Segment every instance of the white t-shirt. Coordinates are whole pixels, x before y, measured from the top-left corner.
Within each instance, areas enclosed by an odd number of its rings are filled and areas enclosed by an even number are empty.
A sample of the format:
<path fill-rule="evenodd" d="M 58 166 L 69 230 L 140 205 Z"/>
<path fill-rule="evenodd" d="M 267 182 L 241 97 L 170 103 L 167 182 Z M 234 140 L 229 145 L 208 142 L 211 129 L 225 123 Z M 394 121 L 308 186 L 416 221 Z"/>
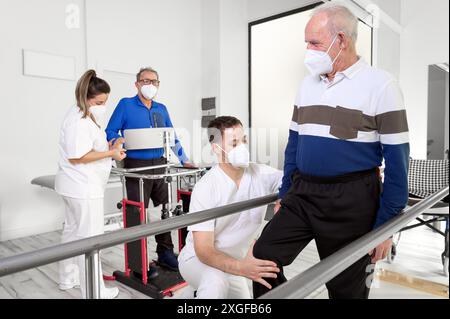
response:
<path fill-rule="evenodd" d="M 59 145 L 59 151 L 60 155 L 59 166 L 55 181 L 55 191 L 61 195 L 68 197 L 82 199 L 88 199 L 103 198 L 105 189 L 107 184 L 112 164 L 112 160 L 108 158 L 86 164 L 80 164 L 74 165 L 69 162 L 69 159 L 79 159 L 91 151 L 102 152 L 108 151 L 109 148 L 105 131 L 101 129 L 88 117 L 82 118 L 83 114 L 77 106 L 69 109 L 65 116 L 61 129 Z"/>
<path fill-rule="evenodd" d="M 190 214 L 200 211 L 277 193 L 281 183 L 283 172 L 262 164 L 251 164 L 245 171 L 238 188 L 232 179 L 216 164 L 195 186 L 191 197 Z M 215 240 L 215 248 L 237 259 L 244 258 L 264 219 L 268 205 L 249 210 L 194 225 L 188 227 L 189 232 L 186 239 L 186 244 L 180 255 L 180 260 L 186 261 L 195 256 L 193 237 L 192 231 L 203 231 L 214 232 Z"/>

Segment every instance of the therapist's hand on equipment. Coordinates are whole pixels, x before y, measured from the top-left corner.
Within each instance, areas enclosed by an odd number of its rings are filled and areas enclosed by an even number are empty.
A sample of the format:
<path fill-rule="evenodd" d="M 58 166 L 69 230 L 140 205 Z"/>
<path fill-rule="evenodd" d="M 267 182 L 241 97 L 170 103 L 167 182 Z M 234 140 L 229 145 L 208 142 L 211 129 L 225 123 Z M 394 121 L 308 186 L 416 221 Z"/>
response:
<path fill-rule="evenodd" d="M 114 140 L 114 144 L 111 140 L 109 143 L 109 148 L 110 150 L 115 149 L 122 149 L 122 145 L 125 143 L 125 139 L 122 137 L 121 137 Z"/>
<path fill-rule="evenodd" d="M 389 238 L 389 239 L 385 241 L 379 245 L 368 254 L 372 257 L 371 262 L 374 264 L 379 261 L 385 259 L 389 251 L 391 250 L 392 246 L 392 238 Z"/>
<path fill-rule="evenodd" d="M 262 278 L 277 278 L 277 273 L 281 272 L 277 265 L 277 264 L 271 261 L 258 259 L 253 256 L 253 249 L 255 242 L 255 240 L 250 247 L 246 256 L 241 262 L 240 268 L 242 276 L 246 277 L 265 286 L 270 289 L 273 287 L 265 280 Z"/>
<path fill-rule="evenodd" d="M 125 157 L 126 159 L 126 150 L 123 149 L 113 148 L 109 151 L 111 152 L 111 156 L 114 160 L 118 161 L 122 161 Z"/>

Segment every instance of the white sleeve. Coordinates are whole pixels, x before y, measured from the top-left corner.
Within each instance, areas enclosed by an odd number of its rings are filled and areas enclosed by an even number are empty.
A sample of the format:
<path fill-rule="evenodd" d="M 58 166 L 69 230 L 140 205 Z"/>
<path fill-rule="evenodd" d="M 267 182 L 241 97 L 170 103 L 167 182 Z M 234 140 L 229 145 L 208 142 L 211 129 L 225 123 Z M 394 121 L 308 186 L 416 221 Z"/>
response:
<path fill-rule="evenodd" d="M 199 182 L 195 186 L 191 196 L 191 200 L 189 210 L 189 214 L 217 207 L 215 198 L 215 194 L 213 185 L 207 185 L 210 183 L 203 182 Z M 188 226 L 188 231 L 205 231 L 214 232 L 215 226 L 215 219 L 214 219 L 200 223 Z"/>
<path fill-rule="evenodd" d="M 274 168 L 267 165 L 261 165 L 263 164 L 259 165 L 259 173 L 262 177 L 266 186 L 267 191 L 269 194 L 273 194 L 278 192 L 280 187 L 281 187 L 283 175 L 283 171 Z"/>
<path fill-rule="evenodd" d="M 409 133 L 407 116 L 403 94 L 397 80 L 390 80 L 378 94 L 376 116 L 377 130 L 379 134 L 380 142 L 385 145 L 396 145 L 409 143 Z"/>
<path fill-rule="evenodd" d="M 69 159 L 79 159 L 81 158 L 92 150 L 94 145 L 94 141 L 91 136 L 89 128 L 86 121 L 81 120 L 76 123 L 65 128 L 64 129 L 64 149 Z"/>

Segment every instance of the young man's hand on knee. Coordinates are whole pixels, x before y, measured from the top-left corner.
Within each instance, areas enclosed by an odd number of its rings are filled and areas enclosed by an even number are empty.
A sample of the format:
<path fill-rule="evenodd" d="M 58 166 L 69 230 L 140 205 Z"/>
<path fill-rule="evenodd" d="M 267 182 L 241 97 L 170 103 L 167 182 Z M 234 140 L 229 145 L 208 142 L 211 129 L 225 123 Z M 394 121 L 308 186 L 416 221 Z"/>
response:
<path fill-rule="evenodd" d="M 240 269 L 241 275 L 261 284 L 265 286 L 270 289 L 272 288 L 270 284 L 262 278 L 277 278 L 277 273 L 281 272 L 277 265 L 277 264 L 271 261 L 258 259 L 253 256 L 253 247 L 255 243 L 254 241 L 249 249 L 247 254 L 245 258 L 240 262 Z"/>

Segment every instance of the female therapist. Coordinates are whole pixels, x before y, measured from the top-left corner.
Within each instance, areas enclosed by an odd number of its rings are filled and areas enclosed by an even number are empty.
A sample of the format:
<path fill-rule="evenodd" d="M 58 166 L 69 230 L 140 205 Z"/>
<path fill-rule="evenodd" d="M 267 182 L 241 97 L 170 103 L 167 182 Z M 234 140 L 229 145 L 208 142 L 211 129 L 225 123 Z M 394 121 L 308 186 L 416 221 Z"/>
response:
<path fill-rule="evenodd" d="M 77 105 L 69 109 L 64 118 L 61 129 L 59 145 L 60 161 L 55 183 L 55 190 L 62 196 L 65 207 L 65 221 L 62 236 L 62 243 L 102 234 L 104 223 L 104 205 L 103 201 L 104 193 L 111 169 L 112 159 L 120 161 L 126 157 L 125 151 L 121 149 L 122 139 L 113 145 L 107 143 L 105 131 L 100 128 L 99 123 L 106 110 L 105 104 L 111 89 L 107 82 L 97 77 L 94 70 L 89 70 L 78 81 L 75 92 Z M 86 298 L 85 271 L 85 260 L 83 255 L 59 262 L 60 289 L 65 290 L 80 286 L 82 297 Z M 116 297 L 119 292 L 118 288 L 106 288 L 102 278 L 100 278 L 100 297 L 104 299 L 111 299 Z"/>

